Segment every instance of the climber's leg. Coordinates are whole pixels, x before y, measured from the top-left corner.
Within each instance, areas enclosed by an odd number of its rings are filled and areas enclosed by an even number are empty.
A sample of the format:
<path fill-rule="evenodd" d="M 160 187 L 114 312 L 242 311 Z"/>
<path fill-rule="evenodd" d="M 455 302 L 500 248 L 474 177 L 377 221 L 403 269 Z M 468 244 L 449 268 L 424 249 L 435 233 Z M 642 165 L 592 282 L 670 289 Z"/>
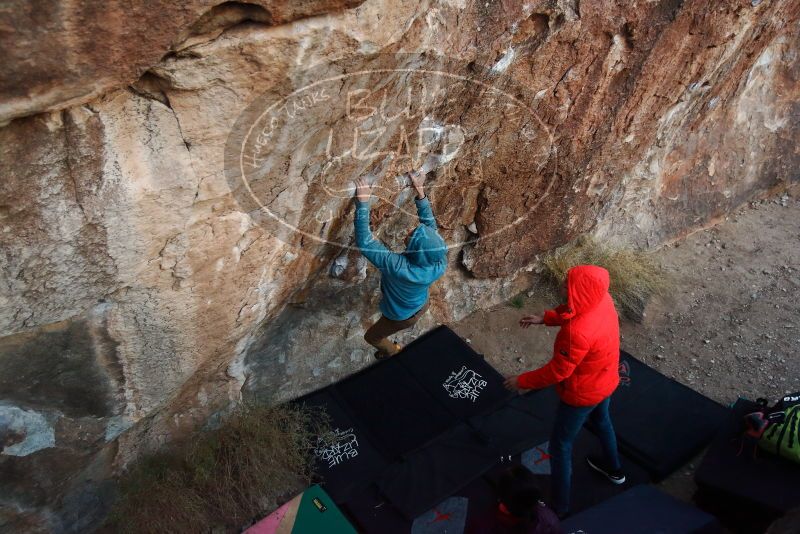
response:
<path fill-rule="evenodd" d="M 398 321 L 389 319 L 383 316 L 364 333 L 364 340 L 379 350 L 375 357 L 381 358 L 394 355 L 402 349 L 402 346 L 389 340 L 388 337 L 393 334 L 402 330 L 412 327 L 427 310 L 428 304 L 426 303 L 420 310 L 408 319 Z"/>
<path fill-rule="evenodd" d="M 400 351 L 400 347 L 387 338 L 389 336 L 403 329 L 402 321 L 394 321 L 389 319 L 382 315 L 380 319 L 367 330 L 364 335 L 364 339 L 371 345 L 378 349 L 376 356 L 380 358 L 393 355 Z"/>

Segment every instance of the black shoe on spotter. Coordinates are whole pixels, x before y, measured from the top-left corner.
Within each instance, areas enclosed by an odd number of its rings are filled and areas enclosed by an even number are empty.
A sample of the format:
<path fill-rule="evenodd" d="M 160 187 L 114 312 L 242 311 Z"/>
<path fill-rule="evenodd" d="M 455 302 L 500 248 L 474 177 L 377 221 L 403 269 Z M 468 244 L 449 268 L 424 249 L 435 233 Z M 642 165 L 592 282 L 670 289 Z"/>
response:
<path fill-rule="evenodd" d="M 595 456 L 587 456 L 586 460 L 589 466 L 597 472 L 603 475 L 611 482 L 618 485 L 623 484 L 626 480 L 624 473 L 619 469 L 614 469 L 608 468 L 604 462 L 599 458 Z"/>

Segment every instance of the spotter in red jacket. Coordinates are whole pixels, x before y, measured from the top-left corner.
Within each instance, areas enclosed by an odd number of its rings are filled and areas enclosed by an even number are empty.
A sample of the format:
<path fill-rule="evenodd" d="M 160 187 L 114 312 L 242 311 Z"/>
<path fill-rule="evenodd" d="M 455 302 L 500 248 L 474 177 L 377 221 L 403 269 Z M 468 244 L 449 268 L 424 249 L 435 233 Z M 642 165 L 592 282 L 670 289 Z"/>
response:
<path fill-rule="evenodd" d="M 620 382 L 618 368 L 620 351 L 618 314 L 608 290 L 610 279 L 608 270 L 592 265 L 584 265 L 571 268 L 567 276 L 567 303 L 544 313 L 544 323 L 549 326 L 560 326 L 554 345 L 553 358 L 541 368 L 520 375 L 517 380 L 518 387 L 526 389 L 537 389 L 556 384 L 557 391 L 562 401 L 573 406 L 590 406 L 598 403 L 610 395 Z"/>

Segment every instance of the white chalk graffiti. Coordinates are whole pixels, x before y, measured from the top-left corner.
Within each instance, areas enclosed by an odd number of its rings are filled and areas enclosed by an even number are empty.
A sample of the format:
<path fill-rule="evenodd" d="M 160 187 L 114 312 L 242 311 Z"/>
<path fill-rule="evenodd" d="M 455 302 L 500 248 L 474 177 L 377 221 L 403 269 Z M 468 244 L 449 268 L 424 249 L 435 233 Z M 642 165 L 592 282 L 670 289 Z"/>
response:
<path fill-rule="evenodd" d="M 451 398 L 462 399 L 469 399 L 475 402 L 478 398 L 483 389 L 487 384 L 486 380 L 482 379 L 481 375 L 472 370 L 466 368 L 466 366 L 462 366 L 460 370 L 456 372 L 452 372 L 443 384 L 443 386 Z"/>
<path fill-rule="evenodd" d="M 328 467 L 331 468 L 357 456 L 358 456 L 358 442 L 352 427 L 345 430 L 335 429 L 328 435 L 319 437 L 314 452 L 317 457 L 324 461 L 328 461 Z"/>

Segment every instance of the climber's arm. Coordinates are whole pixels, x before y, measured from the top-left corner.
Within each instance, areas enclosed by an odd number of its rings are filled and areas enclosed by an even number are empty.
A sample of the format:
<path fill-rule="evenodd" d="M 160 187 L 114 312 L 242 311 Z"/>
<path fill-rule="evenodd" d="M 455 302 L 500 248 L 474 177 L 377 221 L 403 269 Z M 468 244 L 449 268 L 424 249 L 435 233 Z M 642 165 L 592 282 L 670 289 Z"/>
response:
<path fill-rule="evenodd" d="M 357 183 L 356 208 L 354 220 L 356 244 L 365 258 L 382 271 L 391 271 L 398 270 L 406 258 L 391 251 L 377 239 L 372 234 L 369 223 L 370 213 L 370 207 L 369 200 L 371 196 L 371 186 L 363 179 L 359 179 Z"/>
<path fill-rule="evenodd" d="M 429 200 L 425 195 L 424 188 L 425 174 L 418 172 L 413 172 L 411 175 L 411 181 L 417 193 L 415 200 L 419 219 L 421 223 L 435 230 L 438 229 Z"/>

